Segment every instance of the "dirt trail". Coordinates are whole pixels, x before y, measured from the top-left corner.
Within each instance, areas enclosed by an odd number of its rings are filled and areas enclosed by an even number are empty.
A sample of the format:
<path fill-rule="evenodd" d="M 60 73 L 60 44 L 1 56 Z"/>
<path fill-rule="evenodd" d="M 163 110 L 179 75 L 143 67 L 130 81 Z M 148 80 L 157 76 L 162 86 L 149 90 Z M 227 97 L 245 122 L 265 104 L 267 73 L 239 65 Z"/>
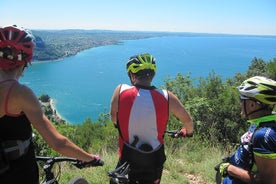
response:
<path fill-rule="evenodd" d="M 184 175 L 188 182 L 187 184 L 214 184 L 212 183 L 208 182 L 202 178 L 203 177 L 199 174 L 193 173 L 184 172 L 182 172 L 179 174 Z M 169 175 L 169 171 L 165 170 L 163 171 L 163 175 Z"/>
<path fill-rule="evenodd" d="M 188 173 L 184 173 L 184 175 L 188 178 L 189 182 L 189 184 L 210 184 L 208 182 L 204 181 L 200 175 L 192 174 Z"/>

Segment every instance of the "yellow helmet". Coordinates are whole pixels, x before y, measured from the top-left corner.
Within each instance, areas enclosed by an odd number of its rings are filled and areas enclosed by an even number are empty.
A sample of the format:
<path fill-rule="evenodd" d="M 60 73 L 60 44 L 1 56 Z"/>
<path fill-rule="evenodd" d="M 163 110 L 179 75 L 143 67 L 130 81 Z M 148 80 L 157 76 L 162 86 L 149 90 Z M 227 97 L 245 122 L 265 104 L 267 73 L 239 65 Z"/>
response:
<path fill-rule="evenodd" d="M 147 53 L 143 54 L 137 55 L 130 57 L 130 58 L 127 63 L 126 68 L 128 73 L 129 72 L 136 73 L 142 70 L 149 69 L 154 71 L 155 73 L 156 71 L 156 69 L 155 58 L 151 55 Z"/>
<path fill-rule="evenodd" d="M 276 104 L 276 81 L 269 79 L 265 77 L 259 76 L 255 76 L 244 81 L 238 88 L 239 91 L 241 95 L 241 99 L 249 99 L 256 100 L 264 104 L 266 104 L 271 105 Z"/>

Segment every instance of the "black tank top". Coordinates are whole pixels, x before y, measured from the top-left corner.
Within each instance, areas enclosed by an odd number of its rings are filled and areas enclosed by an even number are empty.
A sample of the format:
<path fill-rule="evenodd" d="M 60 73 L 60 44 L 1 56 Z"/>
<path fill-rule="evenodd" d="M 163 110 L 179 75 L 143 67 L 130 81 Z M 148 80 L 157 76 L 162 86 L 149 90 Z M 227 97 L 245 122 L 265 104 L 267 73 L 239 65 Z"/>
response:
<path fill-rule="evenodd" d="M 18 159 L 10 161 L 10 169 L 6 172 L 0 176 L 0 184 L 11 183 L 19 183 L 38 184 L 38 169 L 36 161 L 33 143 L 30 143 L 29 151 Z M 32 128 L 30 122 L 24 113 L 17 115 L 8 115 L 7 111 L 5 116 L 0 117 L 0 140 L 4 141 L 11 140 L 25 140 L 29 139 L 32 135 Z M 8 101 L 9 94 L 7 94 L 5 101 Z M 12 89 L 13 85 L 12 84 L 8 92 L 9 93 Z"/>
<path fill-rule="evenodd" d="M 22 114 L 18 116 L 10 116 L 6 115 L 0 118 L 0 140 L 4 140 L 2 141 L 9 140 L 25 140 L 29 139 L 32 135 L 32 130 L 31 125 L 28 119 L 25 114 Z"/>

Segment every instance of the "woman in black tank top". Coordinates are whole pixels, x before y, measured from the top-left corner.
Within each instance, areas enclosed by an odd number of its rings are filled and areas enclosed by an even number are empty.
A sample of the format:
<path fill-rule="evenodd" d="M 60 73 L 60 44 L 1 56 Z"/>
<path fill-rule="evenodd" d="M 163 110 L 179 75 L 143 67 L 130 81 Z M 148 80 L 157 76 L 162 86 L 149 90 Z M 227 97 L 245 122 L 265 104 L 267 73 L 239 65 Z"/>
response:
<path fill-rule="evenodd" d="M 32 130 L 31 125 L 36 129 L 50 146 L 58 152 L 68 157 L 73 157 L 86 162 L 93 161 L 100 159 L 99 156 L 88 153 L 73 143 L 67 138 L 60 134 L 46 117 L 43 113 L 39 101 L 31 89 L 26 86 L 19 83 L 18 80 L 26 67 L 31 61 L 33 54 L 34 45 L 33 36 L 30 31 L 14 26 L 9 26 L 0 28 L 0 152 L 0 183 L 20 183 L 37 184 L 39 179 L 38 174 L 38 169 L 35 158 L 34 149 L 31 138 L 32 138 Z M 17 148 L 14 150 L 10 148 Z"/>

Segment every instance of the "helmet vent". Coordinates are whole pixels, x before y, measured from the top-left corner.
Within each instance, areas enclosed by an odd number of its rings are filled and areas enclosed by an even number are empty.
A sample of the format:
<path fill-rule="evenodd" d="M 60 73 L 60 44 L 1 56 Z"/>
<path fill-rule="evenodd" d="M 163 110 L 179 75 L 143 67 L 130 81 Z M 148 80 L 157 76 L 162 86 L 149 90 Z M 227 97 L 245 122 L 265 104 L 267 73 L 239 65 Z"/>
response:
<path fill-rule="evenodd" d="M 275 95 L 276 93 L 276 86 L 271 85 L 263 83 L 261 84 L 264 85 L 268 87 L 269 88 L 271 88 L 274 94 L 272 95 Z"/>
<path fill-rule="evenodd" d="M 8 26 L 6 27 L 0 28 L 0 57 L 1 61 L 0 64 L 0 68 L 7 69 L 15 68 L 16 67 L 20 65 L 26 65 L 26 63 L 31 62 L 31 61 L 33 54 L 33 49 L 35 45 L 34 41 L 34 37 L 31 32 L 22 28 L 18 28 L 17 26 Z"/>
<path fill-rule="evenodd" d="M 266 99 L 271 102 L 276 103 L 276 98 L 274 97 L 270 97 L 266 98 Z"/>
<path fill-rule="evenodd" d="M 18 38 L 19 32 L 13 32 L 12 39 L 12 40 L 16 40 L 17 36 Z"/>
<path fill-rule="evenodd" d="M 27 33 L 23 33 L 25 34 L 21 36 L 23 37 L 20 38 L 20 42 L 24 42 L 23 43 L 31 41 L 31 39 L 28 35 L 27 37 Z"/>
<path fill-rule="evenodd" d="M 270 90 L 262 90 L 264 91 L 260 91 L 260 94 L 273 95 L 275 95 L 275 92 Z"/>
<path fill-rule="evenodd" d="M 248 81 L 248 84 L 254 85 L 258 85 L 256 83 L 252 81 Z"/>
<path fill-rule="evenodd" d="M 4 33 L 5 39 L 6 37 L 5 41 L 6 39 L 10 40 L 11 40 L 9 35 L 11 35 L 9 33 L 11 32 L 9 30 L 5 30 Z"/>
<path fill-rule="evenodd" d="M 1 33 L 0 34 L 0 42 L 4 41 L 4 39 Z"/>
<path fill-rule="evenodd" d="M 248 87 L 244 90 L 251 90 L 257 88 L 254 86 L 249 86 L 251 87 Z"/>

